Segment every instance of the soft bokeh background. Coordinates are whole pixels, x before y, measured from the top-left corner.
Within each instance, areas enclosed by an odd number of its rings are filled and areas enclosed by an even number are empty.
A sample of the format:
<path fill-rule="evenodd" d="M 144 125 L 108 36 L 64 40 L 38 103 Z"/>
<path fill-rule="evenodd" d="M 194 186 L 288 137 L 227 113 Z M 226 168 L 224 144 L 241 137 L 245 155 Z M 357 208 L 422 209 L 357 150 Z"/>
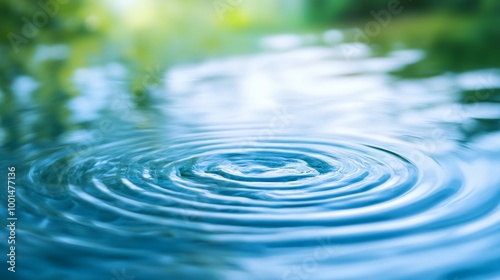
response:
<path fill-rule="evenodd" d="M 372 45 L 380 55 L 394 49 L 415 48 L 426 50 L 426 58 L 394 74 L 408 77 L 434 75 L 448 71 L 458 72 L 474 69 L 497 67 L 500 63 L 499 41 L 500 37 L 499 2 L 494 0 L 426 1 L 403 1 L 395 6 L 402 12 L 386 14 L 391 1 L 377 0 L 359 2 L 318 0 L 260 1 L 230 0 L 198 1 L 194 0 L 174 1 L 110 1 L 19 1 L 2 0 L 1 4 L 0 80 L 2 131 L 0 135 L 4 147 L 11 151 L 27 143 L 52 143 L 68 131 L 85 125 L 84 119 L 76 116 L 73 108 L 91 111 L 88 107 L 97 108 L 99 104 L 79 103 L 79 97 L 100 93 L 96 89 L 102 84 L 123 83 L 127 85 L 127 92 L 135 103 L 136 108 L 147 106 L 150 93 L 147 89 L 164 82 L 163 74 L 171 65 L 258 51 L 262 46 L 262 36 L 273 34 L 316 34 L 331 29 L 342 30 L 342 35 L 325 33 L 332 45 L 341 41 Z M 116 73 L 114 81 L 98 82 L 98 69 L 103 66 L 111 67 Z M 276 45 L 293 46 L 293 39 L 284 37 Z M 366 25 L 379 18 L 379 27 Z M 357 51 L 357 48 L 345 52 L 346 57 Z"/>

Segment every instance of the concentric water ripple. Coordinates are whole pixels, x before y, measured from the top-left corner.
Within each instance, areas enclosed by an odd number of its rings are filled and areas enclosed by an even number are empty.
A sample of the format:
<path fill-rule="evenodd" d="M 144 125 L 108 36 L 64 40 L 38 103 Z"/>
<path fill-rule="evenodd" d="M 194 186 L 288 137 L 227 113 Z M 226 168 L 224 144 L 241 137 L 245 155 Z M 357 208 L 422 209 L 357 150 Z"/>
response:
<path fill-rule="evenodd" d="M 214 243 L 221 251 L 224 246 L 256 245 L 239 250 L 238 258 L 261 248 L 314 248 L 320 238 L 329 240 L 331 246 L 345 246 L 375 242 L 362 248 L 388 246 L 406 258 L 419 250 L 481 240 L 497 229 L 499 192 L 484 192 L 497 182 L 477 181 L 481 176 L 471 178 L 462 173 L 461 164 L 471 164 L 458 160 L 432 159 L 396 141 L 379 141 L 334 135 L 327 137 L 277 137 L 271 140 L 248 143 L 247 138 L 225 137 L 219 133 L 199 133 L 166 142 L 158 136 L 119 141 L 95 147 L 81 153 L 55 152 L 32 162 L 27 178 L 33 189 L 20 193 L 19 197 L 32 213 L 33 227 L 26 232 L 52 241 L 111 250 L 124 250 L 120 242 L 101 242 L 92 236 L 95 230 L 118 236 L 155 236 L 167 244 L 171 255 L 175 246 L 191 246 L 192 241 Z M 364 262 L 380 248 L 368 252 L 357 248 L 359 252 L 342 260 L 355 263 Z M 492 167 L 479 162 L 474 164 L 476 170 L 489 173 Z M 66 229 L 47 233 L 43 230 L 56 226 Z M 483 256 L 489 261 L 495 258 L 493 254 Z M 208 251 L 217 251 L 213 246 Z"/>
<path fill-rule="evenodd" d="M 324 140 L 306 140 L 294 138 L 282 138 L 245 146 L 243 139 L 218 140 L 210 137 L 198 137 L 196 141 L 180 140 L 163 146 L 157 142 L 141 140 L 141 144 L 131 141 L 102 146 L 78 155 L 65 155 L 67 162 L 50 182 L 46 181 L 56 162 L 62 160 L 56 156 L 34 163 L 30 171 L 31 185 L 58 186 L 57 190 L 43 189 L 38 191 L 55 192 L 52 199 L 42 202 L 41 211 L 58 212 L 63 205 L 66 210 L 61 213 L 67 219 L 89 226 L 99 226 L 127 232 L 131 220 L 140 225 L 142 234 L 162 230 L 184 230 L 217 233 L 214 237 L 239 242 L 238 234 L 249 234 L 244 239 L 263 241 L 287 228 L 328 227 L 351 226 L 399 219 L 418 215 L 458 193 L 462 187 L 457 179 L 447 182 L 437 176 L 439 167 L 434 161 L 427 159 L 418 166 L 404 155 L 372 145 L 345 142 L 334 137 Z M 281 241 L 294 241 L 297 236 L 282 236 Z M 364 239 L 374 236 L 372 231 L 361 233 Z M 401 224 L 398 231 L 410 226 Z"/>

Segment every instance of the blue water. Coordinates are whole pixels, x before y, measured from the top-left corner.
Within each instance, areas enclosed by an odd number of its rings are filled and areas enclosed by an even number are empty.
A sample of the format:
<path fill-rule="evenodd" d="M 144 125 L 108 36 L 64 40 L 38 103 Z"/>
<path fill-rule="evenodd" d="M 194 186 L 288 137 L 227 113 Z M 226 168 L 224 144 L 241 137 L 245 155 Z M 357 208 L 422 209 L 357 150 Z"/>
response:
<path fill-rule="evenodd" d="M 143 110 L 135 109 L 122 91 L 117 64 L 82 70 L 80 74 L 96 78 L 71 106 L 74 123 L 90 123 L 85 129 L 68 132 L 62 142 L 43 148 L 26 145 L 4 159 L 18 168 L 18 276 L 24 279 L 403 279 L 500 279 L 500 103 L 486 101 L 485 94 L 494 95 L 492 88 L 500 87 L 499 70 L 489 69 L 425 78 L 403 78 L 389 73 L 424 58 L 425 53 L 417 50 L 401 50 L 376 58 L 367 47 L 355 57 L 344 58 L 340 47 L 304 46 L 285 50 L 268 49 L 257 54 L 176 66 L 165 73 L 165 87 L 155 89 L 153 106 Z M 481 91 L 473 102 L 462 102 L 461 91 Z"/>

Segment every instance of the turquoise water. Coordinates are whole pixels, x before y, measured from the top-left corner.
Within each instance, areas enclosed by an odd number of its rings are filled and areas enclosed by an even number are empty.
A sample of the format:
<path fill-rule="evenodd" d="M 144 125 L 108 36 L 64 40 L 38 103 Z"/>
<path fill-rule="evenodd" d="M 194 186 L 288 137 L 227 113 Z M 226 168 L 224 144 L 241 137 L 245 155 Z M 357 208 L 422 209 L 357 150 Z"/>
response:
<path fill-rule="evenodd" d="M 65 133 L 63 139 L 48 145 L 26 144 L 13 151 L 3 151 L 2 165 L 17 166 L 18 244 L 18 276 L 24 279 L 425 279 L 497 279 L 500 275 L 500 105 L 496 88 L 500 87 L 499 70 L 488 69 L 416 79 L 398 76 L 396 71 L 425 57 L 425 53 L 418 50 L 399 50 L 377 58 L 368 47 L 345 44 L 337 46 L 286 45 L 290 37 L 266 38 L 268 48 L 258 54 L 214 60 L 174 67 L 162 76 L 166 86 L 151 89 L 148 106 L 136 109 L 124 92 L 123 69 L 119 64 L 80 70 L 74 78 L 85 93 L 69 103 L 73 123 L 83 125 Z M 356 55 L 347 58 L 341 48 L 351 48 Z"/>

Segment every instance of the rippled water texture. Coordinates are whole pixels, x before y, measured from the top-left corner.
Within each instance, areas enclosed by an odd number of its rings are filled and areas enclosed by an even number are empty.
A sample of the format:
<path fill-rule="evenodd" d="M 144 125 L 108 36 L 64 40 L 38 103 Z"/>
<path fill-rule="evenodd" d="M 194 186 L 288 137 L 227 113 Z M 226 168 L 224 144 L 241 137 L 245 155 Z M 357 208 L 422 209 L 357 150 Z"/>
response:
<path fill-rule="evenodd" d="M 115 130 L 93 129 L 106 136 L 82 146 L 70 138 L 66 147 L 23 154 L 23 165 L 29 167 L 21 174 L 24 187 L 18 189 L 19 221 L 20 273 L 33 278 L 40 276 L 61 279 L 160 279 L 491 279 L 500 276 L 500 174 L 500 134 L 496 131 L 482 131 L 479 120 L 499 121 L 500 106 L 496 103 L 459 104 L 458 91 L 485 87 L 482 80 L 498 83 L 498 72 L 490 70 L 420 79 L 399 79 L 387 74 L 419 59 L 425 54 L 412 50 L 395 52 L 386 57 L 371 57 L 368 49 L 347 61 L 338 48 L 304 47 L 297 50 L 266 53 L 174 68 L 166 74 L 167 102 L 158 102 L 152 115 L 128 115 L 136 121 L 122 130 L 116 120 Z"/>

